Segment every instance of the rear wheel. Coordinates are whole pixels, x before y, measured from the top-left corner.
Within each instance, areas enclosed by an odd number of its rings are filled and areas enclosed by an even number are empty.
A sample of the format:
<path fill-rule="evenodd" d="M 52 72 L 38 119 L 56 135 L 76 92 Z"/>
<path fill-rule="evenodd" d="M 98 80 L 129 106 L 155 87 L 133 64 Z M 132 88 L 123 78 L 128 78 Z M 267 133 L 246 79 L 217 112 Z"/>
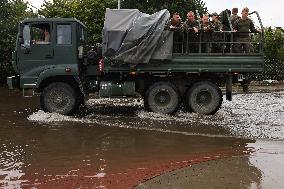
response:
<path fill-rule="evenodd" d="M 194 112 L 200 114 L 210 115 L 214 114 L 218 111 L 221 106 L 223 98 L 222 93 L 219 87 L 215 84 L 211 82 L 203 81 L 204 82 L 199 82 L 193 85 L 188 91 L 186 95 L 186 103 L 189 108 Z"/>
<path fill-rule="evenodd" d="M 55 82 L 57 83 L 52 83 L 45 87 L 43 91 L 40 96 L 41 107 L 45 112 L 58 113 L 64 115 L 71 115 L 77 110 L 78 110 L 80 103 L 80 99 L 77 94 L 74 88 L 72 87 L 68 84 L 60 82 Z"/>
<path fill-rule="evenodd" d="M 146 109 L 153 112 L 167 114 L 171 114 L 175 113 L 178 109 L 180 105 L 180 97 L 175 86 L 172 84 L 168 82 L 157 82 L 152 85 L 147 91 L 144 98 L 144 104 Z"/>

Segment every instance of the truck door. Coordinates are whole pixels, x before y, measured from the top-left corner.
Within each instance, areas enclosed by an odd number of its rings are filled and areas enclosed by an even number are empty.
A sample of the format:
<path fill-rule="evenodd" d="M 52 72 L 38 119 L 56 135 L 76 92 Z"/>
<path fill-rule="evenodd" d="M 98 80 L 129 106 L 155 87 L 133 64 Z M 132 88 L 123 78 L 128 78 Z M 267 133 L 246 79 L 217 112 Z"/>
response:
<path fill-rule="evenodd" d="M 75 36 L 76 37 L 74 29 L 74 23 L 70 22 L 54 22 L 54 25 L 53 25 L 55 33 L 55 43 L 54 47 L 55 55 L 55 60 L 56 64 L 66 65 L 64 66 L 69 67 L 77 66 L 77 57 L 76 40 Z"/>
<path fill-rule="evenodd" d="M 52 22 L 39 23 L 26 23 L 21 27 L 23 36 L 22 35 L 23 40 L 20 43 L 17 54 L 18 56 L 18 68 L 20 72 L 21 80 L 20 78 L 21 83 L 20 84 L 22 88 L 33 88 L 38 78 L 39 74 L 49 66 L 54 64 L 54 51 L 53 47 L 54 39 L 52 27 Z"/>

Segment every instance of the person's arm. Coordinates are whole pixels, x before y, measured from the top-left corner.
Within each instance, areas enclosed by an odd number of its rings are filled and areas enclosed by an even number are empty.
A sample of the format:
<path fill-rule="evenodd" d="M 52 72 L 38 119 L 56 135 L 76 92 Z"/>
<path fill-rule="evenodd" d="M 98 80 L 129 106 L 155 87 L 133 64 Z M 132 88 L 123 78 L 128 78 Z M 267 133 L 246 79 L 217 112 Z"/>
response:
<path fill-rule="evenodd" d="M 254 33 L 257 33 L 258 31 L 255 27 L 251 19 L 250 21 L 250 31 Z"/>
<path fill-rule="evenodd" d="M 201 28 L 200 27 L 200 23 L 197 21 L 195 21 L 193 27 L 194 31 L 197 33 Z"/>
<path fill-rule="evenodd" d="M 45 36 L 44 42 L 49 43 L 50 41 L 50 35 L 49 34 Z"/>

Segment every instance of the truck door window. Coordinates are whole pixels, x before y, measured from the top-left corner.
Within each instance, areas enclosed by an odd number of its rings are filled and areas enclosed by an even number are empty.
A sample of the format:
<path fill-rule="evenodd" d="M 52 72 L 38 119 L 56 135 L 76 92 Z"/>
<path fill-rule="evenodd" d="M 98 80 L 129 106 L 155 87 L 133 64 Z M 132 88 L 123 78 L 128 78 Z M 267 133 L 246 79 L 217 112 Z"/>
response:
<path fill-rule="evenodd" d="M 67 24 L 63 25 L 57 25 L 57 44 L 62 45 L 68 45 L 72 44 L 72 40 L 71 36 L 72 38 L 71 31 L 71 25 L 66 25 Z"/>
<path fill-rule="evenodd" d="M 30 34 L 30 27 L 29 25 L 25 25 L 23 29 L 23 37 L 24 41 L 23 39 L 23 44 L 20 44 L 25 48 L 30 48 L 31 35 Z"/>
<path fill-rule="evenodd" d="M 31 27 L 32 33 L 32 40 L 33 44 L 37 45 L 38 44 L 49 44 L 51 43 L 50 26 L 49 24 L 41 23 L 40 24 L 36 24 L 32 25 L 32 29 Z"/>

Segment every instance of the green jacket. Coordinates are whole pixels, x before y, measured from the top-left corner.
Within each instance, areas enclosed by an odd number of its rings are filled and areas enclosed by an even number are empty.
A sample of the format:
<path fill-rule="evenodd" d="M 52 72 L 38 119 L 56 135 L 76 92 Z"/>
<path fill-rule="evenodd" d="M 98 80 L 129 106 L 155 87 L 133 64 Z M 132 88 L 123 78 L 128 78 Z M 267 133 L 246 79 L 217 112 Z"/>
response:
<path fill-rule="evenodd" d="M 235 25 L 237 20 L 241 18 L 240 16 L 236 15 L 231 15 L 231 21 L 233 28 Z"/>
<path fill-rule="evenodd" d="M 202 34 L 202 38 L 203 42 L 207 42 L 211 41 L 212 37 L 213 27 L 211 22 L 209 22 L 206 24 L 202 22 L 201 23 L 201 28 L 200 30 Z"/>
<path fill-rule="evenodd" d="M 241 33 L 238 33 L 239 38 L 240 37 L 249 37 L 249 33 L 252 32 L 257 32 L 251 19 L 247 18 L 248 19 L 244 20 L 240 18 L 240 19 L 237 20 L 235 24 L 234 29 Z"/>
<path fill-rule="evenodd" d="M 198 28 L 198 31 L 200 29 L 199 24 L 199 22 L 195 20 L 192 22 L 188 20 L 186 20 L 183 25 L 183 30 L 186 31 L 193 30 L 194 27 Z"/>
<path fill-rule="evenodd" d="M 165 30 L 173 31 L 182 30 L 183 22 L 182 21 L 179 23 L 174 23 L 173 19 L 169 19 L 166 24 L 165 26 Z"/>
<path fill-rule="evenodd" d="M 213 41 L 222 41 L 224 37 L 223 36 L 224 34 L 220 32 L 223 28 L 223 26 L 221 22 L 219 21 L 215 22 L 213 21 L 211 22 L 212 28 L 212 29 L 214 32 L 212 33 L 212 37 Z"/>

